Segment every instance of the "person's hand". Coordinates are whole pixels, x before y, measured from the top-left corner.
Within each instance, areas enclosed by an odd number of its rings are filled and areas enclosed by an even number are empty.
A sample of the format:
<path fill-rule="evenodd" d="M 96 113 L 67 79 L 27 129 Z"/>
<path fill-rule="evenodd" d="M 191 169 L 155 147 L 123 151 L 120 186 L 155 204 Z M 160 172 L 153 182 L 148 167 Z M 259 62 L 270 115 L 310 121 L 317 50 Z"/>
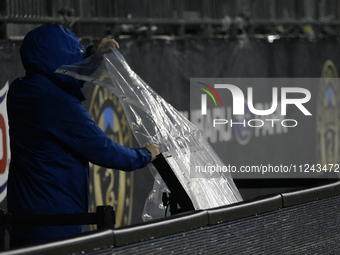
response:
<path fill-rule="evenodd" d="M 111 43 L 113 43 L 116 48 L 119 49 L 119 44 L 113 39 L 103 38 L 101 41 L 96 47 L 97 50 L 104 46 L 106 44 L 110 42 Z"/>
<path fill-rule="evenodd" d="M 113 43 L 116 48 L 119 49 L 119 44 L 113 39 L 103 38 L 99 44 L 93 46 L 90 50 L 90 51 L 89 55 L 93 55 L 96 52 L 100 50 L 102 52 L 100 53 L 105 53 L 113 51 L 112 50 L 112 49 L 103 47 L 108 43 Z"/>
<path fill-rule="evenodd" d="M 152 158 L 151 161 L 153 161 L 160 152 L 159 151 L 159 146 L 155 144 L 149 144 L 151 145 L 147 145 L 145 148 L 152 154 Z"/>

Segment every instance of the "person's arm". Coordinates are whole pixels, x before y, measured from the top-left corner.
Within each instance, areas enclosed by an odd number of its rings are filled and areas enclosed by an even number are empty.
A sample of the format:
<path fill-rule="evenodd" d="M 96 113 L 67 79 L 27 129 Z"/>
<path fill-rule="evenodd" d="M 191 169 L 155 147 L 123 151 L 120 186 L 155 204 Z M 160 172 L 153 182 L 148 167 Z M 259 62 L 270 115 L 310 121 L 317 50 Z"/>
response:
<path fill-rule="evenodd" d="M 97 165 L 108 168 L 113 168 L 127 171 L 131 171 L 143 167 L 153 160 L 159 152 L 157 145 L 150 145 L 145 148 L 130 149 L 114 142 L 108 138 L 105 134 L 90 117 L 89 113 L 85 109 L 80 103 L 73 102 L 69 104 L 64 104 L 60 110 L 63 114 L 59 114 L 55 120 L 55 135 L 69 148 L 72 153 L 81 157 Z"/>

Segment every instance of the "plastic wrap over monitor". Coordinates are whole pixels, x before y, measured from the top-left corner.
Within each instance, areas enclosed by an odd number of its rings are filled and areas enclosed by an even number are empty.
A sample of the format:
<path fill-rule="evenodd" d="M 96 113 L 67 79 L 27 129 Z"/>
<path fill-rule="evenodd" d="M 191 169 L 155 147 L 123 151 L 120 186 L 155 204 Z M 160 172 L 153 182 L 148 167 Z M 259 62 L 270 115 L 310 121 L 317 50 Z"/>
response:
<path fill-rule="evenodd" d="M 204 138 L 196 126 L 178 112 L 149 86 L 131 69 L 117 49 L 111 44 L 109 44 L 93 55 L 76 64 L 60 67 L 56 72 L 65 74 L 104 87 L 112 92 L 119 98 L 133 133 L 141 148 L 154 142 L 160 146 L 160 151 L 171 155 L 173 163 L 178 166 L 172 170 L 192 201 L 195 209 L 205 209 L 222 206 L 241 201 L 242 197 L 236 187 L 230 174 L 225 172 L 201 172 L 193 171 L 199 166 L 225 165 Z M 162 193 L 168 189 L 153 165 L 148 165 L 156 181 L 146 202 L 142 218 L 146 220 L 164 216 L 164 208 L 161 201 Z"/>

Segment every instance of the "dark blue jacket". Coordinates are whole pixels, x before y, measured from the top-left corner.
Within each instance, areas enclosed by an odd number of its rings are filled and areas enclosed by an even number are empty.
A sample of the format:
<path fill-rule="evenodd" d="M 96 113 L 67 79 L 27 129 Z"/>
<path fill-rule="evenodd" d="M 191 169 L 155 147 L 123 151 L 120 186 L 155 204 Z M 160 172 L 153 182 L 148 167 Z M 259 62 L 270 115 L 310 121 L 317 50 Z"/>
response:
<path fill-rule="evenodd" d="M 86 51 L 72 32 L 59 25 L 48 25 L 37 28 L 26 35 L 20 50 L 21 57 L 27 76 L 16 80 L 11 84 L 8 95 L 7 103 L 10 131 L 11 159 L 8 184 L 8 211 L 14 215 L 64 214 L 71 213 L 88 213 L 89 197 L 89 161 L 100 166 L 128 171 L 143 167 L 151 161 L 151 154 L 145 149 L 129 149 L 111 141 L 96 124 L 80 102 L 85 99 L 80 89 L 83 83 L 71 77 L 53 73 L 59 66 L 74 63 L 80 61 L 85 57 Z M 57 227 L 14 229 L 11 234 L 12 241 L 22 244 L 44 241 L 76 234 L 82 231 L 81 226 L 70 226 L 66 227 Z"/>

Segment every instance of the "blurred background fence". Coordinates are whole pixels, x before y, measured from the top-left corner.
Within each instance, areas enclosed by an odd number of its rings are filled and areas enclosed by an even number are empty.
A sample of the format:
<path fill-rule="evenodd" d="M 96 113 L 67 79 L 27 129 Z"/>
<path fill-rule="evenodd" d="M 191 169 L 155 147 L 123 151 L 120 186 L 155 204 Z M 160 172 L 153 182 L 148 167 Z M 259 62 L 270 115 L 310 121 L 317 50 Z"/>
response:
<path fill-rule="evenodd" d="M 159 35 L 178 36 L 199 36 L 208 37 L 225 36 L 229 37 L 240 36 L 278 35 L 285 36 L 313 36 L 336 35 L 340 34 L 340 0 L 282 0 L 278 1 L 272 0 L 164 0 L 160 1 L 154 0 L 23 0 L 1 0 L 0 5 L 1 39 L 21 37 L 36 24 L 55 23 L 62 23 L 70 28 L 81 37 L 96 37 L 125 35 L 130 36 L 143 36 L 150 37 Z"/>

